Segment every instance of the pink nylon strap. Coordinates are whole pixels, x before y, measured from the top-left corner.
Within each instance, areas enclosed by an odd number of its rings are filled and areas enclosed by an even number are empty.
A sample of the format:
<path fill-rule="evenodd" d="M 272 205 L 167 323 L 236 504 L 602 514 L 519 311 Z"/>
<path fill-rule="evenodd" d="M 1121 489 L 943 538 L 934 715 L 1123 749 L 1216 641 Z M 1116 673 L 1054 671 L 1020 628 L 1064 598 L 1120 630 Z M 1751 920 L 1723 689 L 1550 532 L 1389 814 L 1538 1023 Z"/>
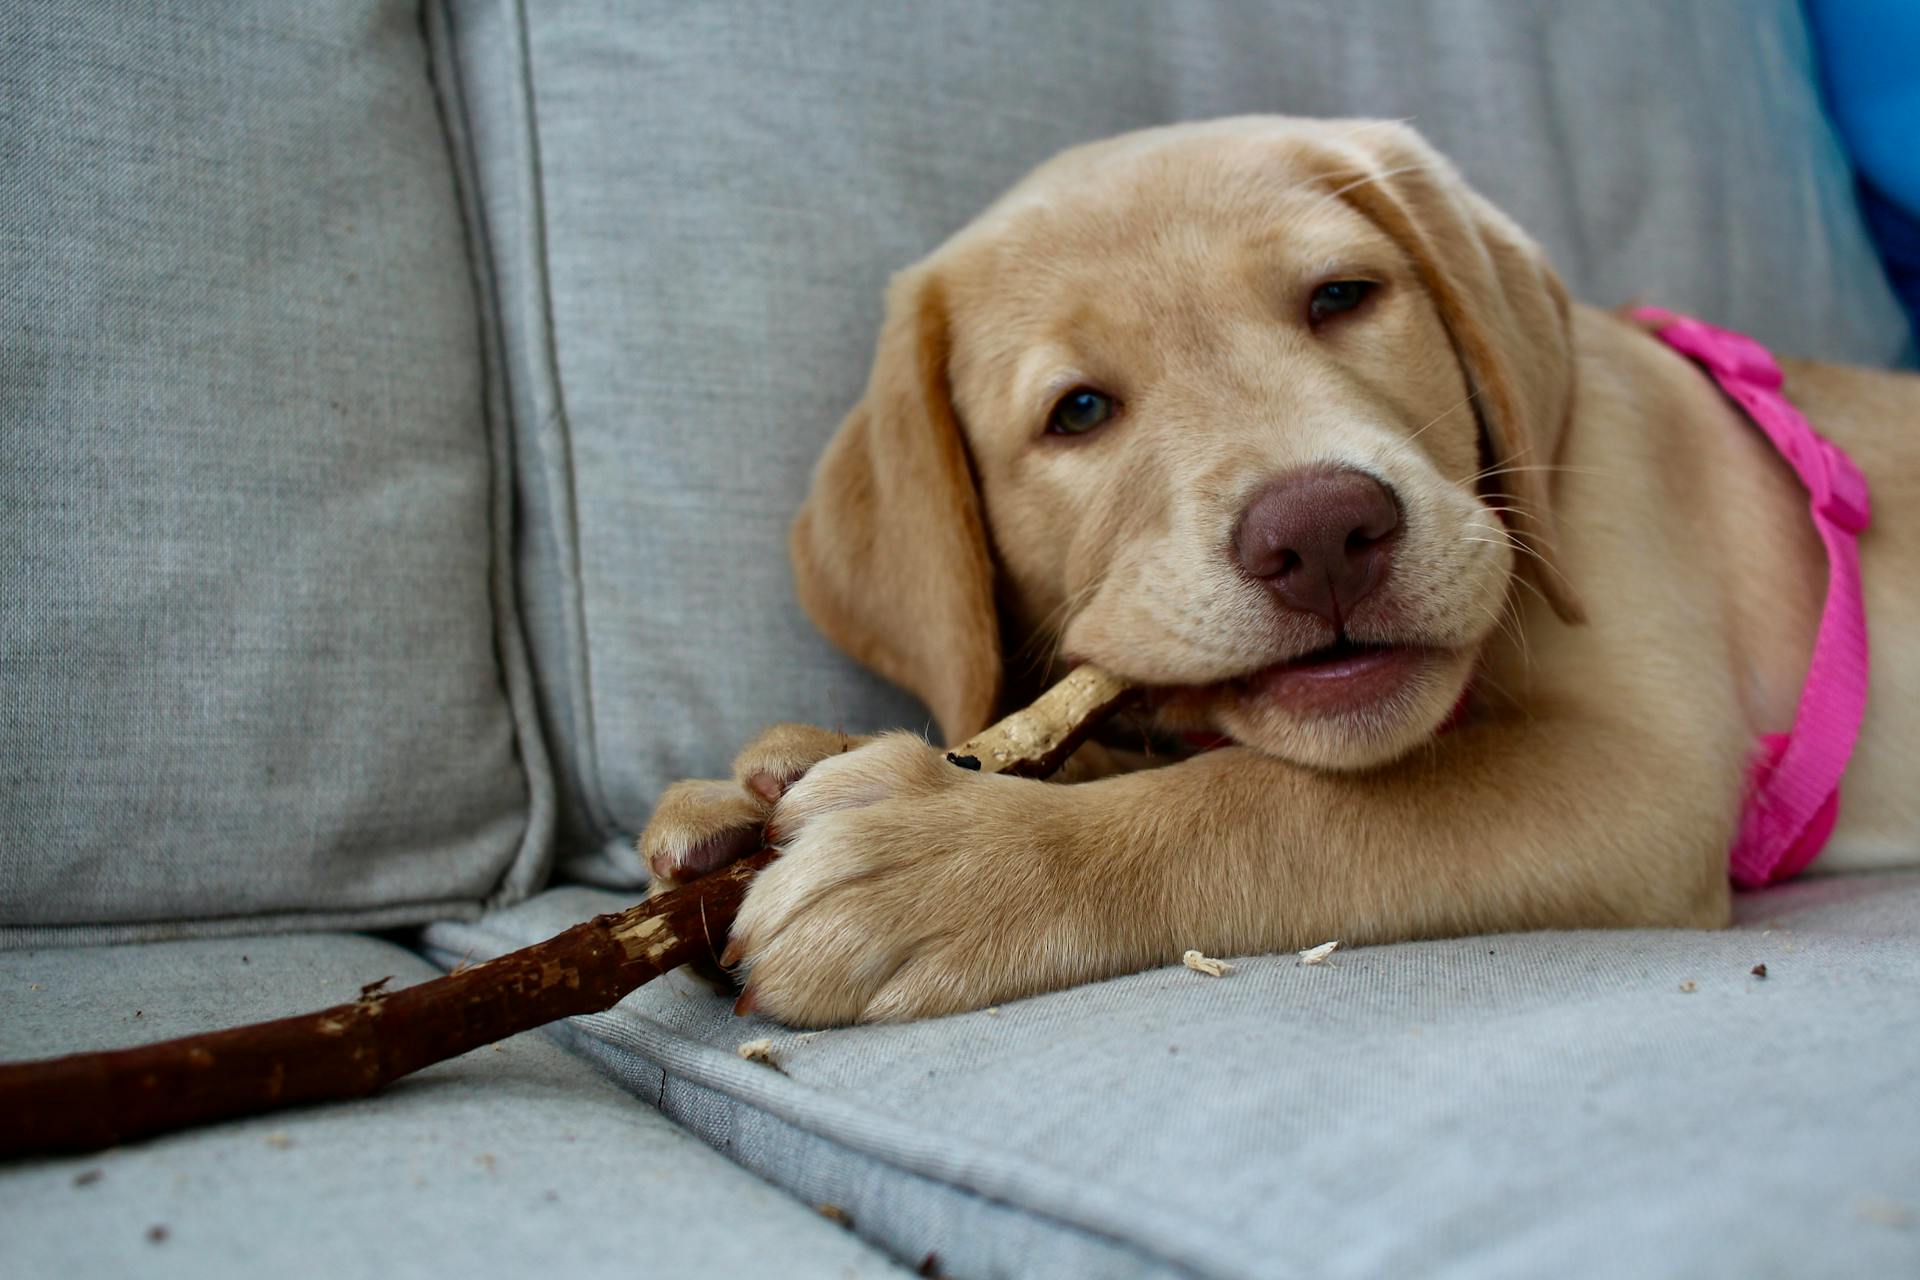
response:
<path fill-rule="evenodd" d="M 1668 346 L 1700 363 L 1775 446 L 1808 490 L 1813 521 L 1828 554 L 1828 585 L 1811 661 L 1790 731 L 1763 735 L 1750 770 L 1746 803 L 1730 855 L 1731 878 L 1742 887 L 1755 887 L 1791 878 L 1822 850 L 1837 818 L 1840 782 L 1854 747 L 1865 710 L 1869 665 L 1868 639 L 1859 567 L 1858 536 L 1871 519 L 1870 498 L 1864 475 L 1842 450 L 1818 434 L 1782 394 L 1783 374 L 1769 352 L 1751 338 L 1656 308 L 1640 308 L 1632 314 Z"/>

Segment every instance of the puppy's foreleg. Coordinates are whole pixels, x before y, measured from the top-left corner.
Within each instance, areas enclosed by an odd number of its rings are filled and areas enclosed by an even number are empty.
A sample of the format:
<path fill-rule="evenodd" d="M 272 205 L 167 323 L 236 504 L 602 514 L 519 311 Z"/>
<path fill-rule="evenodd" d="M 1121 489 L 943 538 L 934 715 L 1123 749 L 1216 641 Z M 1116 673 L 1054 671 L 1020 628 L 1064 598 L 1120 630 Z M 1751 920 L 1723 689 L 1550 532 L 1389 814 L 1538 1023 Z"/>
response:
<path fill-rule="evenodd" d="M 1212 752 L 1166 769 L 1094 782 L 1076 789 L 1094 801 L 1079 810 L 1089 832 L 1056 855 L 1077 862 L 1061 883 L 1091 887 L 1102 881 L 1118 968 L 1172 961 L 1188 946 L 1223 954 L 1295 949 L 1339 937 L 1350 944 L 1537 928 L 1654 925 L 1718 927 L 1728 919 L 1729 899 L 1725 854 L 1736 821 L 1743 757 L 1730 747 L 1717 758 L 1680 752 L 1597 725 L 1544 719 L 1463 727 L 1437 744 L 1432 753 L 1361 775 L 1312 772 L 1240 747 Z"/>

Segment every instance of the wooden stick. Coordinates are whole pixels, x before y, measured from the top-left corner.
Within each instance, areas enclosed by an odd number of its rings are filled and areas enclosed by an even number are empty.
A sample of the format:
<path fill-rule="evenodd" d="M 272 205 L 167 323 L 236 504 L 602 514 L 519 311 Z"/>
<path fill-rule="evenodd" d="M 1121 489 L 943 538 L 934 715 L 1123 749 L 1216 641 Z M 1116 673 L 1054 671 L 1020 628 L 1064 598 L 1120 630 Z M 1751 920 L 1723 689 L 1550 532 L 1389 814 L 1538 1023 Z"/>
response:
<path fill-rule="evenodd" d="M 565 1017 L 602 1011 L 654 977 L 694 960 L 716 959 L 754 875 L 778 855 L 767 849 L 717 872 L 622 912 L 602 915 L 537 944 L 399 991 L 387 992 L 372 984 L 355 1001 L 313 1013 L 126 1049 L 0 1065 L 0 1158 L 90 1151 L 162 1133 L 304 1103 L 361 1097 L 419 1069 Z M 949 754 L 959 766 L 1038 776 L 1052 771 L 1129 692 L 1123 680 L 1083 665 L 1038 699 Z"/>

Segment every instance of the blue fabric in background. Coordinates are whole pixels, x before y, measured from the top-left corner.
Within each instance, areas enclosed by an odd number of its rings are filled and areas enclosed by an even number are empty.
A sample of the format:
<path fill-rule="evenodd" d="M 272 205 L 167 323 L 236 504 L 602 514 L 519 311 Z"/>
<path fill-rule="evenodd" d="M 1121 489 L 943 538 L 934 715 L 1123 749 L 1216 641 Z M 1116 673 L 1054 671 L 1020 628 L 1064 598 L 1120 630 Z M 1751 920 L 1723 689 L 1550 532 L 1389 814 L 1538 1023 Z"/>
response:
<path fill-rule="evenodd" d="M 1818 49 L 1824 89 L 1832 116 L 1855 163 L 1864 215 L 1894 285 L 1920 335 L 1920 0 L 1806 0 L 1806 9 Z"/>

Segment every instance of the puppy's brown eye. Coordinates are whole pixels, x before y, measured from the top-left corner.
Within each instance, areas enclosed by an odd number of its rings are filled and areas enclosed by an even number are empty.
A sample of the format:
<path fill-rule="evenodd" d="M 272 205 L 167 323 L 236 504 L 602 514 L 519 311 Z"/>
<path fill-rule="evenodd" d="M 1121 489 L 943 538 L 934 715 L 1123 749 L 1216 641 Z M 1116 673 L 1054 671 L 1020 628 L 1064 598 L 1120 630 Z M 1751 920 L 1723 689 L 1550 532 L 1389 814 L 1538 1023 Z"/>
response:
<path fill-rule="evenodd" d="M 1375 282 L 1362 280 L 1340 280 L 1320 284 L 1310 296 L 1308 311 L 1309 324 L 1316 326 L 1336 315 L 1351 311 L 1358 307 L 1376 287 Z"/>
<path fill-rule="evenodd" d="M 1049 434 L 1080 435 L 1099 427 L 1113 416 L 1116 407 L 1110 397 L 1089 388 L 1081 387 L 1068 392 L 1053 408 L 1047 427 Z"/>

